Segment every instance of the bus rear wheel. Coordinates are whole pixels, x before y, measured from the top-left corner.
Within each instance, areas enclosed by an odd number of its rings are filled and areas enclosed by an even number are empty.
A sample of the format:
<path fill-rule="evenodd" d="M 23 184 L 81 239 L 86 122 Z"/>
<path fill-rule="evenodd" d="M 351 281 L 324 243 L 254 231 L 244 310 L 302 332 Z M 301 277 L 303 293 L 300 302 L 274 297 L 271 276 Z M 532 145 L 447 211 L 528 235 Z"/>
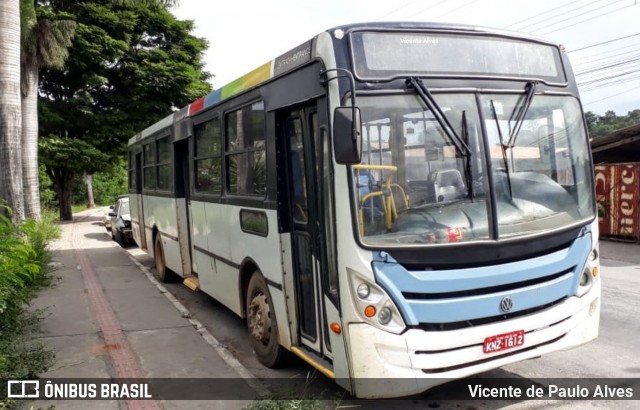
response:
<path fill-rule="evenodd" d="M 259 271 L 255 271 L 250 279 L 247 291 L 246 304 L 247 327 L 250 335 L 250 339 L 255 353 L 259 361 L 264 365 L 271 368 L 279 367 L 285 364 L 288 355 L 286 350 L 280 346 L 278 338 L 278 330 L 277 323 L 270 294 L 265 281 L 262 275 Z"/>

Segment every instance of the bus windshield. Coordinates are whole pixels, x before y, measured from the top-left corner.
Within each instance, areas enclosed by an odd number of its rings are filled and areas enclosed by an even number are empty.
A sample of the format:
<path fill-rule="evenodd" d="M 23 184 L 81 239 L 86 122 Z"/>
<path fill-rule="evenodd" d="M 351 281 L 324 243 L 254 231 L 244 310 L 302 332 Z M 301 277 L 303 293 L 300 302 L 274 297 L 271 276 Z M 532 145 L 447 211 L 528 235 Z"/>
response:
<path fill-rule="evenodd" d="M 353 166 L 353 192 L 357 215 L 358 230 L 363 243 L 372 246 L 400 246 L 410 244 L 436 244 L 501 239 L 527 235 L 560 228 L 594 217 L 594 202 L 587 142 L 579 103 L 574 97 L 534 95 L 524 115 L 515 124 L 513 112 L 522 108 L 524 95 L 514 94 L 483 94 L 477 100 L 474 94 L 440 94 L 432 95 L 454 130 L 469 148 L 470 153 L 461 153 L 435 116 L 415 94 L 363 96 L 358 98 L 363 124 L 363 146 L 362 163 Z M 492 206 L 495 210 L 496 221 L 491 220 Z"/>

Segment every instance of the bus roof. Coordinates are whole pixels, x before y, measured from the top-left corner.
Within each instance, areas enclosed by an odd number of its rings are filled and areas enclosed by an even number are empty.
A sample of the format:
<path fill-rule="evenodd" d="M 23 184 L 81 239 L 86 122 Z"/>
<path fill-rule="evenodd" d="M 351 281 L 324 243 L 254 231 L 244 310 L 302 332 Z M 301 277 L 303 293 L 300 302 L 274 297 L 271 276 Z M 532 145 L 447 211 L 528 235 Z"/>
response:
<path fill-rule="evenodd" d="M 242 92 L 250 89 L 311 60 L 312 44 L 316 38 L 326 32 L 331 33 L 341 30 L 346 33 L 353 30 L 380 29 L 427 29 L 456 32 L 473 32 L 491 34 L 540 42 L 552 45 L 558 45 L 539 37 L 512 31 L 460 24 L 428 22 L 367 22 L 333 27 L 315 36 L 309 40 L 227 84 L 194 101 L 181 109 L 176 111 L 137 134 L 128 141 L 129 146 L 169 126 L 185 117 L 194 115 L 215 105 L 222 101 Z"/>

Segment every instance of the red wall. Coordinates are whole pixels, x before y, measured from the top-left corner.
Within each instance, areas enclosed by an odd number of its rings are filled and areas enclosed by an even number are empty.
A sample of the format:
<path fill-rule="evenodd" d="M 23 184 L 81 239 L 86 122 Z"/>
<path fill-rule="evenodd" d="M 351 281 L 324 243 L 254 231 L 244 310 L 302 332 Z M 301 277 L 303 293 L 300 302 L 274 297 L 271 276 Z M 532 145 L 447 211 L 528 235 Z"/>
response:
<path fill-rule="evenodd" d="M 595 167 L 596 196 L 599 210 L 599 227 L 601 235 L 640 240 L 640 163 L 627 163 L 625 164 L 613 164 L 599 165 Z"/>

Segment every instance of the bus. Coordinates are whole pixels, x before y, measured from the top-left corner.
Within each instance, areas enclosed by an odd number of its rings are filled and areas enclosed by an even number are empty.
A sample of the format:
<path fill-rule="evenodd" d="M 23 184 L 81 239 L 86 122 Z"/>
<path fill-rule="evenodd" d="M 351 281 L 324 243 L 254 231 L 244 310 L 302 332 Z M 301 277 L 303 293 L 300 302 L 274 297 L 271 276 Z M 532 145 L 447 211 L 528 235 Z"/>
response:
<path fill-rule="evenodd" d="M 150 126 L 129 140 L 129 191 L 133 232 L 136 243 L 154 257 L 159 281 L 180 278 L 189 288 L 207 293 L 245 320 L 257 360 L 273 368 L 294 354 L 356 396 L 365 398 L 396 397 L 422 392 L 445 381 L 477 374 L 511 363 L 582 345 L 598 336 L 600 309 L 598 234 L 591 153 L 577 85 L 563 46 L 539 38 L 506 31 L 450 24 L 377 22 L 333 27 Z"/>

